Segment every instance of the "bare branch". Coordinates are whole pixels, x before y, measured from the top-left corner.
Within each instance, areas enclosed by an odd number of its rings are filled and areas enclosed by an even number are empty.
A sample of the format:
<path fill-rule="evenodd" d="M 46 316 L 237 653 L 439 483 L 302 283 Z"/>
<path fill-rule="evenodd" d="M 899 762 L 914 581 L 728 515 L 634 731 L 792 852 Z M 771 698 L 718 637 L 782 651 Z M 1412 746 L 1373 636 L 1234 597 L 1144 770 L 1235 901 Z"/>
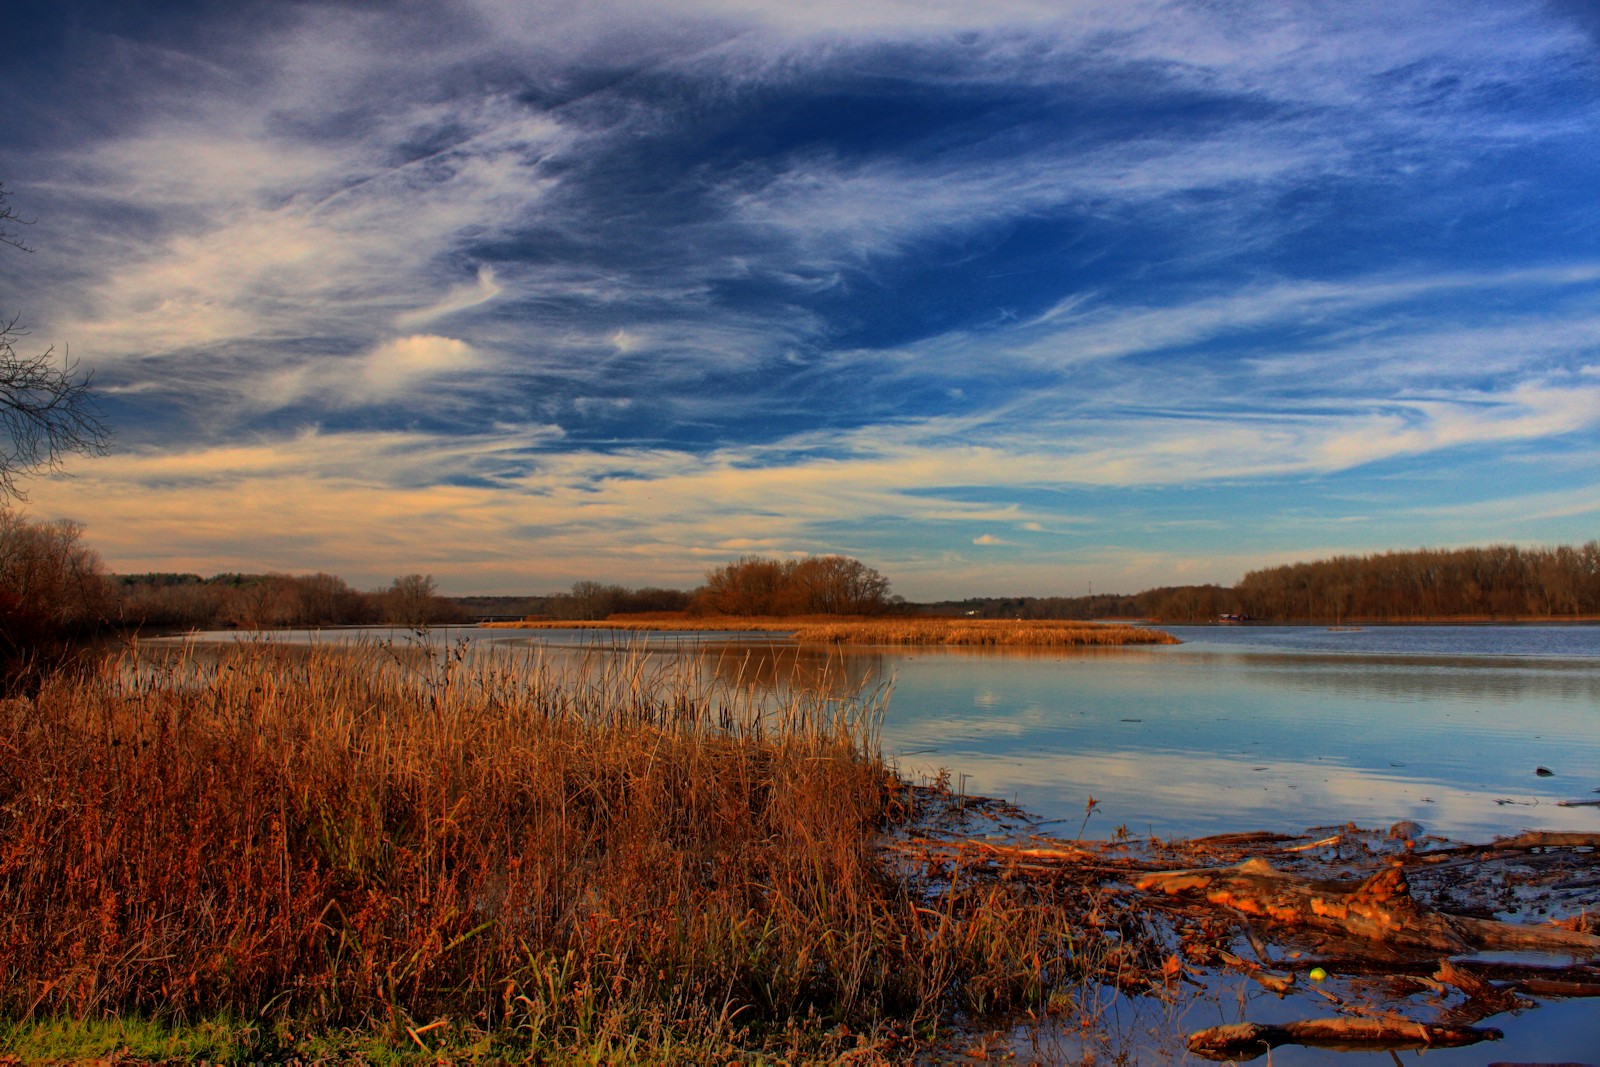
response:
<path fill-rule="evenodd" d="M 8 225 L 32 225 L 31 221 L 22 219 L 8 202 L 9 192 L 0 182 L 0 244 L 6 244 L 25 251 L 32 251 Z"/>
<path fill-rule="evenodd" d="M 67 454 L 104 455 L 109 435 L 91 393 L 92 373 L 79 373 L 77 364 L 66 353 L 58 361 L 52 348 L 35 355 L 19 355 L 15 344 L 28 333 L 20 325 L 20 313 L 0 320 L 0 463 L 0 499 L 27 499 L 18 479 L 59 469 Z M 12 222 L 27 225 L 7 202 L 8 192 L 0 184 L 0 242 L 31 252 L 5 225 Z"/>

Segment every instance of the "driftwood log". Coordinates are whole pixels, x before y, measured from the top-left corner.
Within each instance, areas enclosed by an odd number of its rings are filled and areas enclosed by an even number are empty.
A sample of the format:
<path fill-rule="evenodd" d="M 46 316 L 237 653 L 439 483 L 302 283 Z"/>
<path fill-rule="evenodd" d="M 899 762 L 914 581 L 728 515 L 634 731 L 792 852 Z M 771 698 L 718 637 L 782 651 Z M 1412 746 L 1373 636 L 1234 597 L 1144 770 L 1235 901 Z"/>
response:
<path fill-rule="evenodd" d="M 1281 1045 L 1291 1044 L 1344 1051 L 1387 1051 L 1468 1046 L 1487 1040 L 1500 1040 L 1502 1033 L 1492 1028 L 1425 1024 L 1403 1019 L 1321 1018 L 1274 1024 L 1240 1023 L 1214 1027 L 1191 1034 L 1187 1041 L 1189 1052 L 1213 1060 L 1251 1060 Z"/>
<path fill-rule="evenodd" d="M 1424 908 L 1413 898 L 1403 867 L 1391 866 L 1357 884 L 1305 881 L 1285 874 L 1263 859 L 1252 859 L 1228 868 L 1153 872 L 1140 877 L 1134 885 L 1141 890 L 1158 890 L 1169 895 L 1197 894 L 1213 905 L 1274 923 L 1367 940 L 1395 950 L 1452 955 L 1472 951 L 1530 951 L 1578 956 L 1600 955 L 1600 937 L 1552 925 L 1533 925 L 1444 914 Z"/>
<path fill-rule="evenodd" d="M 1271 1024 L 1242 1022 L 1201 1030 L 1187 1039 L 1192 1055 L 1214 1059 L 1250 1059 L 1286 1043 L 1331 1049 L 1396 1050 L 1462 1046 L 1502 1036 L 1481 1021 L 1529 1006 L 1528 997 L 1600 997 L 1600 939 L 1593 926 L 1600 901 L 1600 834 L 1535 831 L 1482 844 L 1461 844 L 1430 836 L 1412 822 L 1388 829 L 1331 828 L 1296 836 L 1267 833 L 1230 834 L 1186 841 L 1141 841 L 1123 835 L 1110 842 L 1050 838 L 1031 833 L 1020 813 L 996 804 L 980 811 L 995 827 L 982 835 L 963 833 L 958 819 L 925 837 L 904 838 L 889 847 L 935 885 L 957 886 L 965 879 L 1020 881 L 1094 931 L 1111 930 L 1118 948 L 1116 972 L 1103 976 L 1124 989 L 1170 997 L 1210 969 L 1240 974 L 1280 997 L 1296 996 L 1311 1011 L 1333 1008 L 1337 1016 Z M 1496 951 L 1548 957 L 1549 963 L 1473 958 Z M 1421 1008 L 1427 1020 L 1406 1018 Z"/>

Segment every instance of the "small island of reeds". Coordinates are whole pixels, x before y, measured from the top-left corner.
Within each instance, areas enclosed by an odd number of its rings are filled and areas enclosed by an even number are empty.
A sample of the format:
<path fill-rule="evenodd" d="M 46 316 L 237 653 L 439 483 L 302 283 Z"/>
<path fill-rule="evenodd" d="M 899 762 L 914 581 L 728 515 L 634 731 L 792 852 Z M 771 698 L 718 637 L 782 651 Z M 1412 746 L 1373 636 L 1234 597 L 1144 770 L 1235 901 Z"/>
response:
<path fill-rule="evenodd" d="M 483 623 L 485 627 L 533 629 L 614 629 L 618 630 L 768 632 L 779 633 L 800 644 L 904 646 L 1030 647 L 1035 648 L 1101 647 L 1181 643 L 1165 631 L 1125 624 L 1048 620 L 1009 620 L 885 617 L 712 617 L 678 616 L 664 613 L 648 617 L 579 621 L 536 620 Z"/>

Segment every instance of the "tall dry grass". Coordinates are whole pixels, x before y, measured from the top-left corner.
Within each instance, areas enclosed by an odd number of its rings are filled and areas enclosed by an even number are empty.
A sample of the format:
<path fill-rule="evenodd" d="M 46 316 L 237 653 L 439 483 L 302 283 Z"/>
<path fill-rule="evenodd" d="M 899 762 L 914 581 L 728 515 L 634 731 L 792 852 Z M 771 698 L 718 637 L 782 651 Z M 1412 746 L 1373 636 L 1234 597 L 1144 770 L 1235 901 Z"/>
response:
<path fill-rule="evenodd" d="M 839 622 L 807 625 L 795 628 L 793 636 L 797 642 L 819 644 L 1019 647 L 1042 648 L 1089 647 L 1180 643 L 1178 639 L 1163 631 L 1126 625 L 1054 621 L 966 620 L 934 619 L 888 619 L 862 622 Z"/>
<path fill-rule="evenodd" d="M 746 631 L 787 633 L 804 623 L 838 618 L 827 616 L 744 616 L 692 615 L 681 612 L 656 612 L 613 616 L 602 620 L 525 619 L 518 621 L 483 622 L 478 625 L 487 629 L 554 629 L 697 632 Z"/>
<path fill-rule="evenodd" d="M 448 650 L 309 649 L 260 644 L 217 653 L 119 658 L 0 707 L 0 1017 L 12 1019 L 133 1013 L 181 1021 L 225 1015 L 266 1021 L 282 1032 L 374 1025 L 421 1045 L 446 1021 L 534 1049 L 694 1040 L 767 1047 L 798 1029 L 917 1033 L 957 1010 L 1034 1004 L 1070 978 L 1071 934 L 1045 911 L 953 891 L 932 897 L 884 863 L 879 834 L 909 813 L 909 793 L 876 756 L 876 702 L 801 695 L 771 706 L 644 657 L 604 658 L 577 670 Z"/>

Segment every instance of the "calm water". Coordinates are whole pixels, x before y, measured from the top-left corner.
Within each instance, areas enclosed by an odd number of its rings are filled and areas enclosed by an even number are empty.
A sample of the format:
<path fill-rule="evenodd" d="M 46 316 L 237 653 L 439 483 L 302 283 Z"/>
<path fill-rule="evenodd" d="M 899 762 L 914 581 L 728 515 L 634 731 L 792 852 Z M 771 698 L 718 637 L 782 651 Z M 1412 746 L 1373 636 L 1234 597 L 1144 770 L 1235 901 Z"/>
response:
<path fill-rule="evenodd" d="M 1170 628 L 1184 645 L 1024 657 L 947 652 L 882 657 L 896 678 L 884 745 L 913 774 L 946 766 L 974 792 L 1012 797 L 1034 813 L 1079 824 L 1091 795 L 1099 802 L 1089 833 L 1125 826 L 1132 832 L 1172 836 L 1246 829 L 1293 831 L 1352 820 L 1370 826 L 1411 818 L 1438 833 L 1475 838 L 1527 828 L 1600 829 L 1600 807 L 1557 807 L 1559 801 L 1600 798 L 1600 627 L 1413 627 L 1344 631 L 1308 628 Z"/>

